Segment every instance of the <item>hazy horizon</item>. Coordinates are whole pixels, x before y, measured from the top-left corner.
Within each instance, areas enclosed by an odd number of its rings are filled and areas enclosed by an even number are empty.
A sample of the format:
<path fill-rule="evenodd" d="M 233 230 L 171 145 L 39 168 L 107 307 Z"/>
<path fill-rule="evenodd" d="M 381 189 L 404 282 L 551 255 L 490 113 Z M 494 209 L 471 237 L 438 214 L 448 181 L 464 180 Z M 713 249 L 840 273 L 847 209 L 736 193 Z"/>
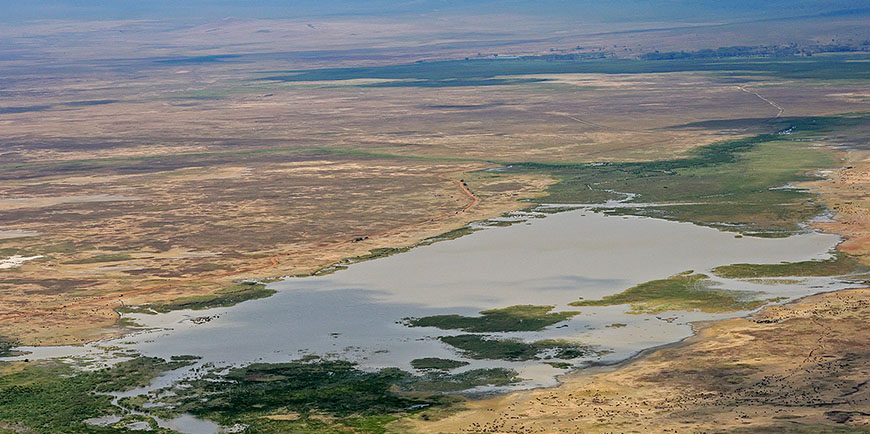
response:
<path fill-rule="evenodd" d="M 611 2 L 600 0 L 567 1 L 563 0 L 530 1 L 526 0 L 503 1 L 489 0 L 464 1 L 452 0 L 420 0 L 396 2 L 385 0 L 300 0 L 291 2 L 284 0 L 261 0 L 254 2 L 231 0 L 189 0 L 179 7 L 178 2 L 167 0 L 155 0 L 135 3 L 112 0 L 44 0 L 24 3 L 10 0 L 0 0 L 4 12 L 0 20 L 5 23 L 19 23 L 41 20 L 111 20 L 142 19 L 199 23 L 230 17 L 267 19 L 278 18 L 320 18 L 346 16 L 393 17 L 433 16 L 459 14 L 479 15 L 494 14 L 515 14 L 535 18 L 556 18 L 581 22 L 634 22 L 655 21 L 684 22 L 719 22 L 739 20 L 782 18 L 860 10 L 864 12 L 870 11 L 865 2 L 858 0 L 832 0 L 822 1 L 800 0 L 775 0 L 762 3 L 746 0 L 724 2 L 709 0 L 661 0 L 657 1 L 629 0 L 615 5 Z"/>

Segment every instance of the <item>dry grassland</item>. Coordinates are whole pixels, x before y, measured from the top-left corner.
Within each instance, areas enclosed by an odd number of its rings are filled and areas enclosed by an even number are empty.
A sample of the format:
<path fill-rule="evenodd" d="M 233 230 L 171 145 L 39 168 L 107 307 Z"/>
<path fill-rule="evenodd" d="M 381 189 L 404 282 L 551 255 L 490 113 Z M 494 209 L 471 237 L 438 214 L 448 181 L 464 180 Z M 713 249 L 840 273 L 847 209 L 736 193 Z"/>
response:
<path fill-rule="evenodd" d="M 467 402 L 467 410 L 434 422 L 412 421 L 399 428 L 428 433 L 543 433 L 566 432 L 601 433 L 675 433 L 754 432 L 779 433 L 866 432 L 870 423 L 866 410 L 870 402 L 870 389 L 866 388 L 867 368 L 870 358 L 866 338 L 869 329 L 866 319 L 870 313 L 870 291 L 863 289 L 816 295 L 788 305 L 766 309 L 754 316 L 703 325 L 697 335 L 679 344 L 655 352 L 619 367 L 566 376 L 559 388 L 515 393 L 503 397 Z"/>

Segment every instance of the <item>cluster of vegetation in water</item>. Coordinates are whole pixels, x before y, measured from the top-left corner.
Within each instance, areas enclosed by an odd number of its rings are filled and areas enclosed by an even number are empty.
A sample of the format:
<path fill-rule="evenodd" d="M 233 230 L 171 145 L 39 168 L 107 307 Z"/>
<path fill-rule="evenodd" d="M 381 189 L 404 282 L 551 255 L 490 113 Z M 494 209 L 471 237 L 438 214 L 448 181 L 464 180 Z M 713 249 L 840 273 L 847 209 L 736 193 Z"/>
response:
<path fill-rule="evenodd" d="M 165 303 L 156 303 L 137 306 L 129 306 L 116 309 L 121 313 L 165 313 L 177 310 L 202 310 L 220 307 L 228 307 L 246 301 L 269 297 L 274 294 L 275 290 L 266 288 L 265 284 L 257 282 L 244 282 L 219 290 L 212 294 L 184 297 Z"/>
<path fill-rule="evenodd" d="M 480 334 L 465 334 L 453 336 L 441 336 L 440 340 L 460 350 L 464 356 L 474 359 L 496 359 L 512 361 L 545 360 L 568 360 L 600 354 L 602 353 L 589 346 L 564 340 L 551 339 L 528 342 L 517 339 L 502 339 Z"/>
<path fill-rule="evenodd" d="M 434 415 L 449 411 L 461 398 L 443 393 L 468 390 L 481 386 L 507 386 L 521 381 L 514 370 L 501 368 L 472 370 L 451 374 L 446 371 L 466 363 L 440 359 L 421 359 L 418 364 L 433 368 L 420 376 L 395 368 L 366 372 L 350 362 L 315 358 L 276 364 L 258 363 L 226 370 L 206 367 L 202 376 L 144 395 L 122 398 L 116 406 L 110 392 L 121 392 L 148 385 L 161 373 L 193 364 L 197 357 L 181 356 L 169 359 L 139 357 L 97 370 L 82 369 L 56 361 L 0 363 L 0 433 L 3 429 L 40 433 L 108 433 L 133 432 L 137 421 L 160 433 L 173 432 L 157 427 L 157 418 L 168 420 L 186 414 L 211 420 L 223 426 L 244 425 L 246 432 L 286 432 L 331 433 L 339 432 L 382 433 L 388 423 L 411 414 L 427 413 Z M 119 418 L 104 426 L 87 423 L 91 418 Z"/>
<path fill-rule="evenodd" d="M 780 133 L 768 134 L 716 143 L 698 148 L 685 157 L 658 161 L 614 163 L 558 164 L 526 163 L 512 166 L 548 173 L 559 178 L 560 182 L 550 187 L 548 195 L 538 200 L 543 203 L 597 203 L 621 198 L 616 192 L 629 192 L 636 195 L 627 205 L 633 202 L 659 204 L 663 206 L 627 207 L 609 210 L 613 214 L 643 215 L 696 223 L 757 236 L 787 236 L 804 229 L 798 224 L 820 213 L 824 208 L 812 201 L 812 194 L 799 189 L 779 188 L 793 183 L 815 179 L 808 174 L 811 170 L 836 165 L 830 153 L 811 146 L 806 140 L 817 138 L 834 128 L 853 126 L 867 120 L 867 115 L 857 115 L 812 118 L 794 118 L 778 120 L 772 125 L 780 129 Z"/>
<path fill-rule="evenodd" d="M 147 385 L 162 372 L 183 367 L 193 362 L 187 358 L 165 360 L 157 358 L 140 357 L 121 362 L 111 367 L 94 370 L 79 370 L 59 361 L 48 361 L 27 363 L 11 362 L 0 364 L 0 428 L 4 427 L 14 432 L 55 433 L 114 433 L 135 432 L 124 427 L 132 420 L 125 419 L 111 426 L 98 426 L 85 423 L 87 419 L 122 414 L 122 409 L 113 405 L 109 392 L 120 392 Z M 154 430 L 159 433 L 168 431 Z"/>
<path fill-rule="evenodd" d="M 278 410 L 303 414 L 325 413 L 338 417 L 369 416 L 403 411 L 418 405 L 431 405 L 435 402 L 425 397 L 404 396 L 395 392 L 393 386 L 406 379 L 410 375 L 395 368 L 370 373 L 358 370 L 353 363 L 345 361 L 294 362 L 271 364 L 254 364 L 230 370 L 226 375 L 212 374 L 189 382 L 188 387 L 170 401 L 178 405 L 179 410 L 229 423 L 255 408 L 264 414 Z"/>
<path fill-rule="evenodd" d="M 804 277 L 815 276 L 841 276 L 853 273 L 867 271 L 867 267 L 862 265 L 859 261 L 839 251 L 832 258 L 825 260 L 813 260 L 794 262 L 787 262 L 775 264 L 749 264 L 743 263 L 717 267 L 711 271 L 718 276 L 731 279 L 746 278 Z"/>
<path fill-rule="evenodd" d="M 427 357 L 425 358 L 419 358 L 411 361 L 411 365 L 414 369 L 421 370 L 433 370 L 448 371 L 468 365 L 468 362 L 432 357 Z"/>
<path fill-rule="evenodd" d="M 476 333 L 527 331 L 539 331 L 546 327 L 569 319 L 581 312 L 551 312 L 555 306 L 518 305 L 504 308 L 481 311 L 479 317 L 472 317 L 457 315 L 438 315 L 419 318 L 405 318 L 405 324 L 411 327 L 434 327 L 446 330 L 459 330 Z"/>
<path fill-rule="evenodd" d="M 759 300 L 754 300 L 749 297 L 753 294 L 739 291 L 729 291 L 713 288 L 707 275 L 688 272 L 664 279 L 649 281 L 630 288 L 620 293 L 603 297 L 599 300 L 583 300 L 572 302 L 573 306 L 594 306 L 631 305 L 631 313 L 637 314 L 646 313 L 652 314 L 675 310 L 688 311 L 700 311 L 710 313 L 716 313 L 755 309 L 777 299 Z"/>
<path fill-rule="evenodd" d="M 276 364 L 257 363 L 220 373 L 212 372 L 172 389 L 173 393 L 156 399 L 163 409 L 171 408 L 171 414 L 188 413 L 201 418 L 207 418 L 225 426 L 240 424 L 247 426 L 246 432 L 342 432 L 377 433 L 384 432 L 386 424 L 411 414 L 445 411 L 460 399 L 443 393 L 467 390 L 480 386 L 506 386 L 521 381 L 514 371 L 502 368 L 478 369 L 452 374 L 438 368 L 419 376 L 396 368 L 367 371 L 361 370 L 353 362 L 313 358 Z M 455 366 L 442 359 L 424 361 L 425 365 L 442 367 Z"/>

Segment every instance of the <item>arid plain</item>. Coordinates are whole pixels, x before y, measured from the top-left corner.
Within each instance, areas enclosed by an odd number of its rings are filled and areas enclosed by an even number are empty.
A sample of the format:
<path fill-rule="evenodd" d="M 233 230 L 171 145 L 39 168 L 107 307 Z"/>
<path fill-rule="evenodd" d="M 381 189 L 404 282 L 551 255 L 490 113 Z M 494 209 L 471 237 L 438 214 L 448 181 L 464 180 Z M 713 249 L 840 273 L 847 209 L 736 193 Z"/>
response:
<path fill-rule="evenodd" d="M 613 193 L 605 183 L 634 182 L 628 174 L 578 192 L 570 183 L 588 164 L 640 164 L 653 185 L 684 196 L 646 195 L 663 203 L 702 199 L 710 208 L 655 216 L 724 228 L 728 223 L 739 236 L 807 226 L 844 236 L 838 249 L 856 262 L 853 272 L 870 266 L 867 187 L 870 177 L 867 69 L 865 16 L 832 19 L 795 32 L 791 23 L 772 22 L 775 37 L 744 24 L 700 27 L 691 43 L 666 24 L 657 32 L 605 32 L 596 29 L 544 39 L 531 38 L 540 27 L 527 26 L 528 35 L 498 44 L 480 36 L 447 35 L 431 44 L 439 23 L 415 28 L 388 23 L 358 24 L 231 20 L 192 29 L 154 29 L 150 23 L 110 23 L 97 30 L 46 24 L 5 31 L 0 121 L 0 341 L 26 345 L 82 344 L 130 332 L 117 313 L 131 306 L 163 307 L 222 306 L 270 295 L 252 283 L 313 273 L 347 258 L 374 259 L 535 203 L 598 199 Z M 868 293 L 865 288 L 818 295 L 728 321 L 698 324 L 696 337 L 620 364 L 565 375 L 561 387 L 464 401 L 443 412 L 415 413 L 386 426 L 393 430 L 429 432 L 730 432 L 865 432 L 868 428 Z M 778 145 L 748 166 L 755 190 L 766 191 L 782 178 L 810 191 L 792 202 L 771 204 L 753 192 L 706 193 L 707 179 L 671 184 L 648 173 L 670 173 L 643 165 L 691 158 L 698 149 L 762 136 Z M 811 48 L 833 36 L 852 50 L 798 58 L 715 61 L 703 67 L 635 60 L 639 52 L 704 49 L 729 35 L 729 46 L 783 44 L 796 40 Z M 331 57 L 313 55 L 307 32 L 315 28 Z M 59 41 L 52 50 L 30 55 L 27 49 L 46 37 Z M 792 133 L 800 134 L 792 149 L 765 135 Z M 214 35 L 238 42 L 212 49 Z M 132 33 L 127 39 L 104 36 L 111 31 Z M 86 35 L 69 47 L 64 35 Z M 831 219 L 807 219 L 827 209 Z M 570 60 L 548 58 L 554 53 L 576 56 Z M 24 368 L 10 361 L 5 373 Z M 136 49 L 142 57 L 119 57 Z M 452 24 L 473 29 L 474 22 Z"/>
<path fill-rule="evenodd" d="M 470 171 L 523 162 L 645 161 L 677 156 L 697 146 L 761 132 L 784 111 L 789 117 L 816 116 L 860 111 L 867 106 L 861 85 L 810 84 L 795 80 L 771 80 L 747 84 L 695 72 L 652 74 L 553 74 L 544 82 L 505 86 L 362 88 L 352 83 L 297 82 L 288 84 L 258 80 L 258 75 L 236 72 L 196 91 L 198 80 L 175 85 L 188 90 L 155 95 L 135 93 L 113 101 L 118 83 L 105 83 L 102 89 L 75 91 L 79 104 L 56 96 L 62 89 L 32 99 L 14 113 L 3 114 L 4 130 L 12 138 L 3 155 L 4 226 L 40 235 L 3 239 L 8 255 L 43 256 L 5 273 L 2 331 L 29 344 L 53 344 L 89 341 L 111 332 L 120 303 L 139 304 L 212 292 L 237 280 L 309 273 L 343 258 L 357 256 L 375 248 L 402 247 L 478 220 L 527 206 L 518 200 L 542 195 L 553 179 L 543 174 L 465 173 Z M 748 121 L 726 131 L 703 122 L 738 117 Z M 192 69 L 224 69 L 223 65 L 161 67 L 155 76 Z M 142 76 L 135 83 L 152 94 L 159 85 Z M 460 188 L 461 178 L 479 199 L 479 203 Z"/>

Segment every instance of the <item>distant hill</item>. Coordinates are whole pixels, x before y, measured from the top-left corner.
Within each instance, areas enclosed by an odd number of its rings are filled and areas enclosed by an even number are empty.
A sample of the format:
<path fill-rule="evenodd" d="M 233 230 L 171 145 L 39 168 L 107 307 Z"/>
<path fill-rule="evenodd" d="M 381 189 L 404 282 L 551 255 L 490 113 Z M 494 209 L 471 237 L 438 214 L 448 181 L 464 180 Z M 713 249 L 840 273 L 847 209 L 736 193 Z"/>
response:
<path fill-rule="evenodd" d="M 576 20 L 580 22 L 625 22 L 644 21 L 715 22 L 754 19 L 779 18 L 804 15 L 845 13 L 862 9 L 867 13 L 867 2 L 860 0 L 652 0 L 522 0 L 422 0 L 402 1 L 380 0 L 169 0 L 128 1 L 118 0 L 37 0 L 23 2 L 19 0 L 0 0 L 0 21 L 9 22 L 45 19 L 76 19 L 80 20 L 143 19 L 206 21 L 228 17 L 259 18 L 320 18 L 334 16 L 412 16 L 440 14 L 518 14 Z"/>

